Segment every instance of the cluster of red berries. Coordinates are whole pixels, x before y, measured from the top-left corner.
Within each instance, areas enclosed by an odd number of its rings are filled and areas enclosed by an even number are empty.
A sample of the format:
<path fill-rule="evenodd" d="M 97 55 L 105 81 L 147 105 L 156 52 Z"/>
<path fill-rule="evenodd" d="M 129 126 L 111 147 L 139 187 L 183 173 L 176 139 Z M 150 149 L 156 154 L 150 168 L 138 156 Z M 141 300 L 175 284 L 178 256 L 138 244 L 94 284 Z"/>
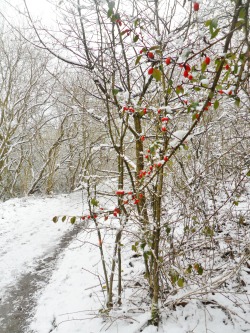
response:
<path fill-rule="evenodd" d="M 222 90 L 218 90 L 218 93 L 221 94 L 225 94 L 227 93 L 226 92 Z M 232 90 L 231 90 L 226 94 L 230 95 L 232 95 Z"/>
<path fill-rule="evenodd" d="M 166 132 L 167 130 L 166 125 L 169 120 L 169 118 L 167 117 L 163 117 L 161 118 L 162 124 L 161 132 L 162 130 L 162 132 Z"/>
<path fill-rule="evenodd" d="M 113 214 L 116 218 L 118 215 L 119 213 L 120 215 L 120 209 L 116 207 L 113 212 Z"/>
<path fill-rule="evenodd" d="M 125 106 L 123 108 L 123 112 L 130 111 L 128 112 L 134 113 L 135 111 L 133 107 L 129 107 Z"/>
<path fill-rule="evenodd" d="M 141 193 L 137 196 L 130 191 L 126 193 L 125 192 L 124 190 L 118 190 L 117 192 L 116 190 L 116 195 L 121 196 L 128 195 L 132 195 L 133 204 L 139 204 L 140 200 L 143 198 L 143 194 Z M 120 215 L 120 210 L 117 208 L 115 208 L 113 214 L 116 218 L 119 213 Z M 123 201 L 123 204 L 127 204 L 129 203 L 129 199 Z M 143 175 L 145 173 L 143 172 L 145 171 L 141 170 L 139 175 Z"/>
<path fill-rule="evenodd" d="M 122 26 L 122 21 L 119 19 L 117 19 L 116 22 L 119 26 Z"/>
<path fill-rule="evenodd" d="M 182 68 L 184 68 L 183 76 L 186 78 L 188 78 L 190 80 L 194 79 L 193 78 L 192 74 L 190 73 L 191 69 L 190 65 L 188 64 L 180 64 L 179 66 Z"/>

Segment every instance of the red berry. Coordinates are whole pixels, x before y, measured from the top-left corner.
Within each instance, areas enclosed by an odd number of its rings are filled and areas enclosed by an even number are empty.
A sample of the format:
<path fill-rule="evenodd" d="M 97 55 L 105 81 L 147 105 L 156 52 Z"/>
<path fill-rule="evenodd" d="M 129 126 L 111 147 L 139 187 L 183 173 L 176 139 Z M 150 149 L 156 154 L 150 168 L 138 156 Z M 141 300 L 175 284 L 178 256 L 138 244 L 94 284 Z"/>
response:
<path fill-rule="evenodd" d="M 82 216 L 81 219 L 84 220 L 85 220 L 85 216 Z"/>
<path fill-rule="evenodd" d="M 153 166 L 152 165 L 149 167 L 150 171 L 154 170 L 153 169 Z"/>
<path fill-rule="evenodd" d="M 116 190 L 116 195 L 121 195 L 121 196 L 125 194 L 124 190 L 118 190 L 117 192 Z"/>
<path fill-rule="evenodd" d="M 122 25 L 122 21 L 119 19 L 117 19 L 116 22 L 118 24 L 121 26 Z"/>
<path fill-rule="evenodd" d="M 194 77 L 190 74 L 188 77 L 189 80 L 192 80 L 193 78 Z"/>
<path fill-rule="evenodd" d="M 185 70 L 183 74 L 184 77 L 188 77 L 188 75 L 189 75 L 187 70 Z"/>
<path fill-rule="evenodd" d="M 198 121 L 200 117 L 200 116 L 201 115 L 197 114 L 195 116 Z"/>
<path fill-rule="evenodd" d="M 144 115 L 145 114 L 147 113 L 147 109 L 145 107 L 143 110 Z"/>
<path fill-rule="evenodd" d="M 164 122 L 168 122 L 169 120 L 169 118 L 167 117 L 162 117 L 161 121 Z"/>
<path fill-rule="evenodd" d="M 129 111 L 133 113 L 134 113 L 134 111 L 133 107 L 129 107 Z"/>
<path fill-rule="evenodd" d="M 187 64 L 184 66 L 185 70 L 189 72 L 191 69 L 190 65 Z"/>
<path fill-rule="evenodd" d="M 141 55 L 144 51 L 144 49 L 141 49 L 140 52 Z"/>
<path fill-rule="evenodd" d="M 210 63 L 210 58 L 208 57 L 205 58 L 205 62 L 208 66 Z"/>
<path fill-rule="evenodd" d="M 167 66 L 168 65 L 171 63 L 171 58 L 169 56 L 168 59 L 167 57 L 165 61 Z"/>
<path fill-rule="evenodd" d="M 164 156 L 164 161 L 167 162 L 168 160 L 168 156 Z"/>
<path fill-rule="evenodd" d="M 161 131 L 163 132 L 167 131 L 167 128 L 164 126 L 162 126 Z"/>
<path fill-rule="evenodd" d="M 198 11 L 199 9 L 199 3 L 195 2 L 193 6 L 194 10 L 194 11 Z"/>
<path fill-rule="evenodd" d="M 157 167 L 161 167 L 162 165 L 162 163 L 160 161 L 157 165 Z"/>
<path fill-rule="evenodd" d="M 230 90 L 228 93 L 228 95 L 232 95 L 232 91 Z"/>
<path fill-rule="evenodd" d="M 154 68 L 153 70 L 152 66 L 150 69 L 149 67 L 148 74 L 150 75 L 154 74 L 153 73 Z"/>
<path fill-rule="evenodd" d="M 152 52 L 148 52 L 147 54 L 148 58 L 153 59 L 154 59 L 154 54 Z"/>
<path fill-rule="evenodd" d="M 221 94 L 223 94 L 225 92 L 222 90 L 217 91 Z"/>
<path fill-rule="evenodd" d="M 230 66 L 227 64 L 226 63 L 225 69 L 228 70 L 230 69 Z"/>
<path fill-rule="evenodd" d="M 145 158 L 148 159 L 149 157 L 149 155 L 145 155 Z"/>
<path fill-rule="evenodd" d="M 161 109 L 158 109 L 158 114 L 162 113 L 161 112 Z"/>
<path fill-rule="evenodd" d="M 140 139 L 142 141 L 146 140 L 145 139 L 145 136 L 141 136 Z"/>

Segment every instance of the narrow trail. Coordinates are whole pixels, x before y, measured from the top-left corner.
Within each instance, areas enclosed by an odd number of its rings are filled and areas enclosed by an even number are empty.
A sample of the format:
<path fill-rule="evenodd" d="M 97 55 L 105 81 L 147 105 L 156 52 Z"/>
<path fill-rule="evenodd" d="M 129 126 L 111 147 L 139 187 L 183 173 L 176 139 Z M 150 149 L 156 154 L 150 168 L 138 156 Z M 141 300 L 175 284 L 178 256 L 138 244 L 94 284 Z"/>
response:
<path fill-rule="evenodd" d="M 0 299 L 0 333 L 36 333 L 26 330 L 26 329 L 32 317 L 34 309 L 36 305 L 36 294 L 45 287 L 51 276 L 61 253 L 70 243 L 79 232 L 83 230 L 83 225 L 75 225 L 74 228 L 63 236 L 58 246 L 54 249 L 52 253 L 46 253 L 43 257 L 38 259 L 36 267 L 33 271 L 23 275 L 14 287 L 9 288 L 7 298 L 2 301 Z"/>

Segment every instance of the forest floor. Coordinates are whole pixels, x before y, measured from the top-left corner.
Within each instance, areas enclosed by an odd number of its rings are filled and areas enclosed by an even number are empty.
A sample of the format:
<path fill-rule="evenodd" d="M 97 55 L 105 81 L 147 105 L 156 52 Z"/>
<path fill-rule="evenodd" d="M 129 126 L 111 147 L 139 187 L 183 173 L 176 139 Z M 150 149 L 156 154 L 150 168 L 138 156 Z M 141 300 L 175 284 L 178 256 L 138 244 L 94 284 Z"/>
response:
<path fill-rule="evenodd" d="M 223 329 L 228 333 L 250 332 L 250 267 L 245 266 L 242 273 L 245 285 L 240 288 L 238 293 L 232 290 L 226 296 L 221 293 L 202 300 L 196 298 L 172 308 L 162 306 L 162 316 L 158 331 L 156 327 L 147 324 L 150 317 L 150 306 L 141 276 L 143 268 L 140 258 L 131 256 L 131 251 L 124 250 L 123 273 L 123 305 L 112 310 L 108 316 L 101 310 L 105 308 L 103 278 L 97 238 L 95 232 L 86 231 L 83 223 L 74 225 L 64 222 L 53 223 L 52 218 L 56 215 L 81 215 L 85 208 L 82 202 L 82 195 L 79 191 L 69 195 L 60 195 L 52 197 L 36 197 L 12 199 L 0 204 L 0 333 L 95 333 L 99 332 L 120 333 L 159 333 L 206 333 L 210 332 L 219 333 Z M 106 251 L 112 255 L 112 245 L 107 237 L 105 241 L 107 244 Z"/>

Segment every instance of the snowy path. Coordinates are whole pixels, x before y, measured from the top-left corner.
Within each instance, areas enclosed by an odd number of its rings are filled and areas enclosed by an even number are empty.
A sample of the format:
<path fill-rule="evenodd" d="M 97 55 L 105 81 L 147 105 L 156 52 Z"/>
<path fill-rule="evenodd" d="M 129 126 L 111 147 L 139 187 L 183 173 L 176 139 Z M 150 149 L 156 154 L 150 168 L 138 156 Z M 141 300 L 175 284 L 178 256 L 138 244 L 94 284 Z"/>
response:
<path fill-rule="evenodd" d="M 78 228 L 76 227 L 72 229 L 72 224 L 59 222 L 56 226 L 52 221 L 53 215 L 79 215 L 82 211 L 82 201 L 80 192 L 69 195 L 62 195 L 51 198 L 30 198 L 12 199 L 0 204 L 0 321 L 1 333 L 21 333 L 29 312 L 34 305 L 34 293 L 45 285 L 51 275 L 57 259 L 61 251 L 66 248 L 77 232 Z"/>
<path fill-rule="evenodd" d="M 11 291 L 0 306 L 1 329 L 1 333 L 11 333 L 9 332 L 23 333 L 30 319 L 32 311 L 36 305 L 36 294 L 46 286 L 54 270 L 56 263 L 64 249 L 67 247 L 74 237 L 82 227 L 75 226 L 72 230 L 66 233 L 62 238 L 59 244 L 52 253 L 50 252 L 46 253 L 42 258 L 36 261 L 37 263 L 33 270 L 21 276 L 16 285 L 12 287 Z"/>

